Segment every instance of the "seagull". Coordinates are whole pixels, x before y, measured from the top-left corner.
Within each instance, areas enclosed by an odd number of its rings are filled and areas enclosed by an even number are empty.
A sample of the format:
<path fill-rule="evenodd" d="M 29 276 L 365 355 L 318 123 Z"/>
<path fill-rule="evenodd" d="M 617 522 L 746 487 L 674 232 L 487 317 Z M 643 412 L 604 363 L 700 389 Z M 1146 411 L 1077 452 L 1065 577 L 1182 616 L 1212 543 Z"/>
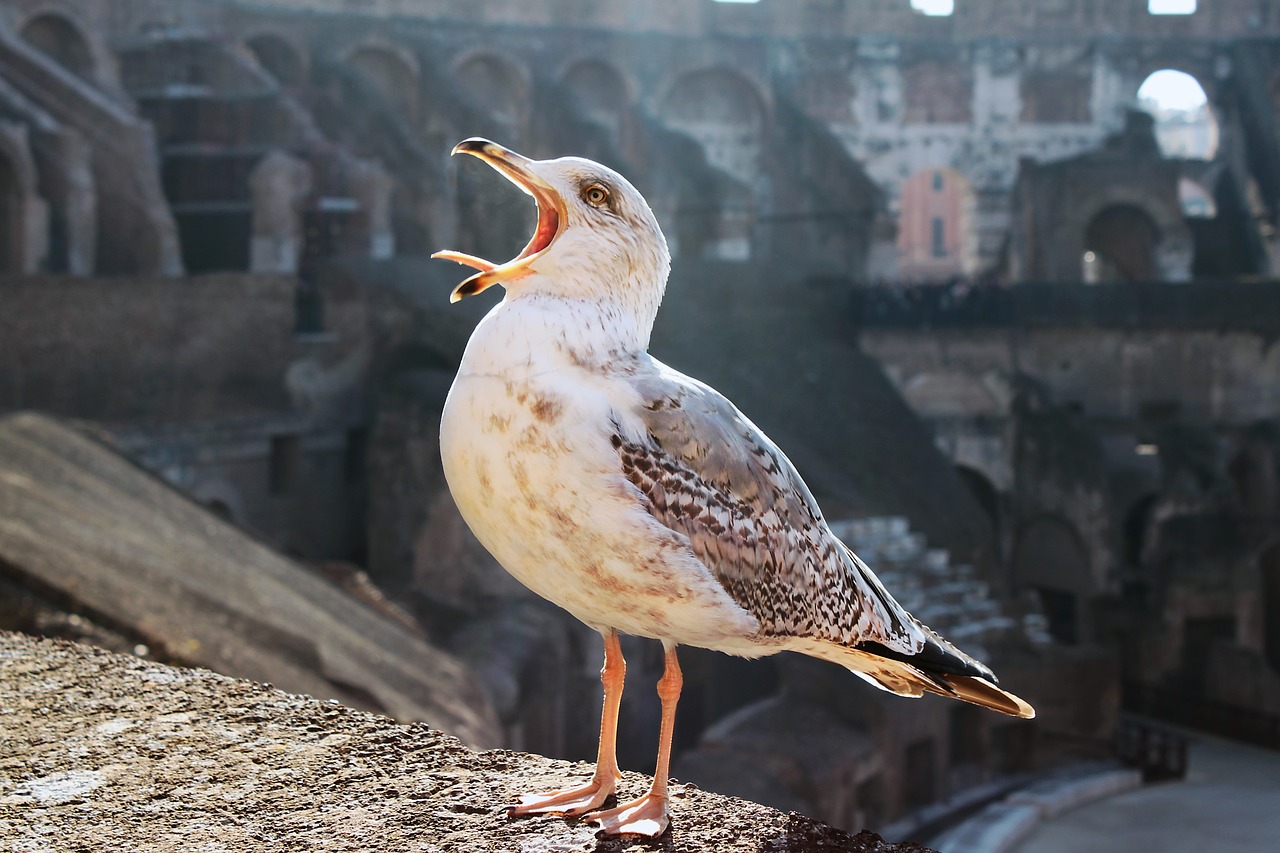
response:
<path fill-rule="evenodd" d="M 444 473 L 457 506 L 474 535 L 515 578 L 602 634 L 604 698 L 596 772 L 580 787 L 522 796 L 512 815 L 558 814 L 598 824 L 603 834 L 657 837 L 669 827 L 668 778 L 675 710 L 683 682 L 676 647 L 689 645 L 751 658 L 792 650 L 838 664 L 886 691 L 915 698 L 928 691 L 1027 719 L 1035 716 L 1031 705 L 998 687 L 990 669 L 942 639 L 899 605 L 862 561 L 831 531 L 811 493 L 784 453 L 722 394 L 652 358 L 646 350 L 671 265 L 667 242 L 646 200 L 623 176 L 601 164 L 575 157 L 536 161 L 486 139 L 470 137 L 452 150 L 478 157 L 533 197 L 538 211 L 535 232 L 519 255 L 502 265 L 453 250 L 434 254 L 479 270 L 452 291 L 452 303 L 501 283 L 506 295 L 474 329 L 444 407 L 440 435 Z M 666 666 L 657 686 L 662 711 L 655 777 L 647 794 L 605 810 L 621 779 L 614 746 L 626 667 L 618 637 L 623 633 L 662 641 Z"/>

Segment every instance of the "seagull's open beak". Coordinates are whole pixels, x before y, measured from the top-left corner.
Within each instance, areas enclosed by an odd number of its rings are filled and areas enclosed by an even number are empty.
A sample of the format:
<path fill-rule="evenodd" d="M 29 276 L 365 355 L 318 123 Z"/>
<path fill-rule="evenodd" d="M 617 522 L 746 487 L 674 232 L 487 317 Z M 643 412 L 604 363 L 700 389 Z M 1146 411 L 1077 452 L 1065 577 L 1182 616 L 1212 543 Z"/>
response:
<path fill-rule="evenodd" d="M 494 284 L 516 278 L 527 273 L 532 262 L 548 248 L 557 236 L 565 219 L 564 204 L 558 192 L 531 169 L 533 161 L 494 142 L 482 138 L 474 137 L 458 143 L 451 153 L 468 153 L 485 161 L 535 199 L 538 216 L 535 233 L 522 251 L 513 259 L 500 265 L 464 253 L 446 250 L 434 253 L 431 257 L 451 260 L 481 270 L 457 286 L 451 294 L 450 301 L 455 303 L 468 296 L 479 293 Z"/>

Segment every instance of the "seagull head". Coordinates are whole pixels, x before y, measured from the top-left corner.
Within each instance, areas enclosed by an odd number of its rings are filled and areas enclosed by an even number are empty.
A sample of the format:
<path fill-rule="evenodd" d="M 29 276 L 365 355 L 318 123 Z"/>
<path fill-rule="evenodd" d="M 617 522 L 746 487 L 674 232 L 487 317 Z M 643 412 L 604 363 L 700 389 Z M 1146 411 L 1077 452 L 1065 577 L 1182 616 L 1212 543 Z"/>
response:
<path fill-rule="evenodd" d="M 543 293 L 571 299 L 600 300 L 632 308 L 651 324 L 665 287 L 670 261 L 667 243 L 646 200 L 625 178 L 613 170 L 585 158 L 567 157 L 551 160 L 533 160 L 484 138 L 468 138 L 454 147 L 452 154 L 466 153 L 487 162 L 534 199 L 537 209 L 537 225 L 531 240 L 515 258 L 499 265 L 461 252 L 444 251 L 433 254 L 480 270 L 455 288 L 450 298 L 453 303 L 500 283 L 513 295 L 519 292 Z"/>

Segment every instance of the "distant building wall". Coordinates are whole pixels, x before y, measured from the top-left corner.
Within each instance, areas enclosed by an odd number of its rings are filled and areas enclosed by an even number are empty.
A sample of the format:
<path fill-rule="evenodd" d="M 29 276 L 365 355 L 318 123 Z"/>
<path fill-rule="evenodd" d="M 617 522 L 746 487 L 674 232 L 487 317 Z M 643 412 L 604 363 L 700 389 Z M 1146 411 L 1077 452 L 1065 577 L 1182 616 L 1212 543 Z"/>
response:
<path fill-rule="evenodd" d="M 1263 332 L 1073 328 L 933 330 L 866 330 L 859 336 L 863 348 L 885 365 L 886 371 L 924 417 L 993 416 L 987 397 L 970 404 L 971 396 L 945 393 L 994 376 L 1006 383 L 1019 373 L 1041 381 L 1057 403 L 1076 407 L 1087 416 L 1130 421 L 1139 419 L 1157 403 L 1176 403 L 1179 416 L 1196 422 L 1245 425 L 1272 417 L 1280 410 L 1280 351 Z M 912 388 L 932 376 L 932 394 L 913 393 Z"/>
<path fill-rule="evenodd" d="M 318 184 L 307 206 L 334 218 L 334 204 L 346 205 L 341 251 L 428 253 L 451 235 L 470 233 L 455 200 L 457 169 L 444 155 L 463 135 L 486 134 L 539 154 L 584 153 L 622 166 L 647 193 L 679 253 L 733 259 L 781 256 L 798 243 L 813 265 L 893 277 L 894 220 L 917 246 L 908 181 L 922 172 L 948 172 L 967 184 L 958 270 L 966 275 L 996 267 L 1014 224 L 1013 190 L 1022 159 L 1045 163 L 1089 152 L 1119 128 L 1149 72 L 1170 66 L 1198 79 L 1224 132 L 1220 158 L 1243 188 L 1257 172 L 1260 204 L 1273 219 L 1280 204 L 1280 144 L 1266 110 L 1277 73 L 1280 15 L 1264 0 L 1205 3 L 1191 16 L 1150 15 L 1144 2 L 962 3 L 946 18 L 919 15 L 906 0 L 738 4 L 682 0 L 501 2 L 474 8 L 412 0 L 157 3 L 152 0 L 95 0 L 80 4 L 8 0 L 0 9 L 15 29 L 50 14 L 87 35 L 84 45 L 60 37 L 55 18 L 39 19 L 30 36 L 89 89 L 120 99 L 119 65 L 139 113 L 171 132 L 168 117 L 193 112 L 220 132 L 158 142 L 167 192 L 185 244 L 218 227 L 231 243 L 251 240 L 246 179 L 264 145 L 311 159 Z M 839 181 L 863 171 L 875 185 L 870 214 L 832 195 L 786 143 L 797 112 L 837 143 L 845 160 Z M 135 238 L 100 241 L 99 251 L 113 272 L 173 268 L 172 223 L 148 209 L 134 227 Z M 355 159 L 371 160 L 395 179 L 386 216 L 350 191 Z M 245 269 L 251 261 L 247 246 L 206 257 L 182 247 L 190 269 Z M 184 81 L 183 51 L 245 78 Z M 922 264 L 907 253 L 902 274 L 926 279 L 947 275 L 958 263 Z M 99 167 L 99 198 L 124 192 L 117 168 Z M 78 101 L 58 119 L 82 125 L 86 108 Z M 141 83 L 131 69 L 150 62 L 159 76 Z M 695 165 L 677 139 L 696 145 L 706 162 Z M 192 100 L 191 84 L 206 88 L 207 104 Z M 955 222 L 944 221 L 943 243 L 955 240 Z M 1079 280 L 1081 269 L 1055 267 L 1055 274 Z M 115 228 L 121 211 L 103 211 L 102 222 Z M 583 68 L 608 78 L 593 89 Z M 127 245 L 140 257 L 113 257 Z"/>
<path fill-rule="evenodd" d="M 325 314 L 327 334 L 295 336 L 297 281 L 281 276 L 224 275 L 190 278 L 178 285 L 166 278 L 100 280 L 56 277 L 11 277 L 0 280 L 0 362 L 7 366 L 0 379 L 0 412 L 30 409 L 99 423 L 131 456 L 199 501 L 260 534 L 280 548 L 303 557 L 354 558 L 362 554 L 367 369 L 371 358 L 360 306 L 331 293 Z"/>

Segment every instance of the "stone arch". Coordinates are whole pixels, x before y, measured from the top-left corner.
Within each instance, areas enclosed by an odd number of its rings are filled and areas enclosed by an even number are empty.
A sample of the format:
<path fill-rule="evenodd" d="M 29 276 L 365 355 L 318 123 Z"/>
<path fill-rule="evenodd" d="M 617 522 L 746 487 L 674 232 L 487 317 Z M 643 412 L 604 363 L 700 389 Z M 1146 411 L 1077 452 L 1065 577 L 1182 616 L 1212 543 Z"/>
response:
<path fill-rule="evenodd" d="M 1161 240 L 1161 234 L 1154 218 L 1141 206 L 1134 204 L 1112 204 L 1097 212 L 1086 224 L 1084 235 L 1083 278 L 1090 283 L 1153 281 L 1159 278 L 1157 247 Z"/>
<path fill-rule="evenodd" d="M 603 60 L 591 58 L 575 60 L 562 71 L 561 80 L 576 99 L 581 110 L 592 120 L 616 132 L 623 113 L 633 100 L 632 87 L 623 73 L 612 64 Z"/>
<path fill-rule="evenodd" d="M 57 63 L 82 79 L 92 81 L 96 79 L 97 65 L 91 40 L 69 16 L 57 11 L 48 10 L 34 13 L 19 27 L 19 33 L 23 39 Z"/>
<path fill-rule="evenodd" d="M 522 126 L 526 118 L 531 88 L 529 74 L 524 68 L 500 55 L 489 52 L 473 52 L 460 58 L 453 68 L 454 76 L 461 88 L 483 109 L 513 129 Z"/>
<path fill-rule="evenodd" d="M 1050 633 L 1060 642 L 1067 644 L 1079 644 L 1087 635 L 1089 601 L 1099 590 L 1090 562 L 1089 552 L 1074 526 L 1067 520 L 1054 516 L 1043 516 L 1026 521 L 1020 526 L 1015 537 L 1012 563 L 1013 581 L 1015 589 L 1032 591 L 1037 594 L 1049 622 Z"/>
<path fill-rule="evenodd" d="M 1280 673 L 1280 541 L 1263 551 L 1259 558 L 1259 567 L 1261 574 L 1261 586 L 1264 656 L 1270 666 L 1275 672 Z"/>
<path fill-rule="evenodd" d="M 1219 140 L 1219 125 L 1210 92 L 1196 70 L 1179 67 L 1175 65 L 1150 70 L 1134 92 L 1134 101 L 1140 109 L 1151 115 L 1155 122 L 1155 136 L 1165 157 L 1212 160 L 1217 153 Z M 1202 106 L 1191 108 L 1167 106 L 1143 94 L 1144 90 L 1158 92 L 1160 80 L 1175 80 L 1185 87 L 1195 87 L 1204 98 Z"/>
<path fill-rule="evenodd" d="M 245 41 L 245 45 L 261 67 L 276 80 L 280 86 L 288 88 L 299 88 L 307 81 L 307 65 L 304 52 L 299 50 L 292 41 L 283 35 L 273 32 L 262 32 L 251 36 Z"/>
<path fill-rule="evenodd" d="M 416 118 L 418 99 L 419 67 L 416 59 L 410 52 L 392 44 L 380 42 L 365 42 L 352 47 L 343 54 L 341 62 L 357 72 L 405 119 L 411 122 Z"/>
<path fill-rule="evenodd" d="M 977 270 L 977 239 L 975 223 L 976 195 L 969 180 L 954 168 L 938 167 L 918 171 L 902 185 L 899 207 L 898 252 L 898 274 L 906 280 L 935 281 L 971 275 Z"/>
<path fill-rule="evenodd" d="M 660 114 L 665 123 L 697 139 L 704 149 L 709 163 L 748 185 L 753 185 L 759 172 L 766 125 L 765 102 L 758 89 L 751 81 L 736 71 L 723 68 L 706 68 L 681 75 L 667 90 L 661 102 Z"/>

